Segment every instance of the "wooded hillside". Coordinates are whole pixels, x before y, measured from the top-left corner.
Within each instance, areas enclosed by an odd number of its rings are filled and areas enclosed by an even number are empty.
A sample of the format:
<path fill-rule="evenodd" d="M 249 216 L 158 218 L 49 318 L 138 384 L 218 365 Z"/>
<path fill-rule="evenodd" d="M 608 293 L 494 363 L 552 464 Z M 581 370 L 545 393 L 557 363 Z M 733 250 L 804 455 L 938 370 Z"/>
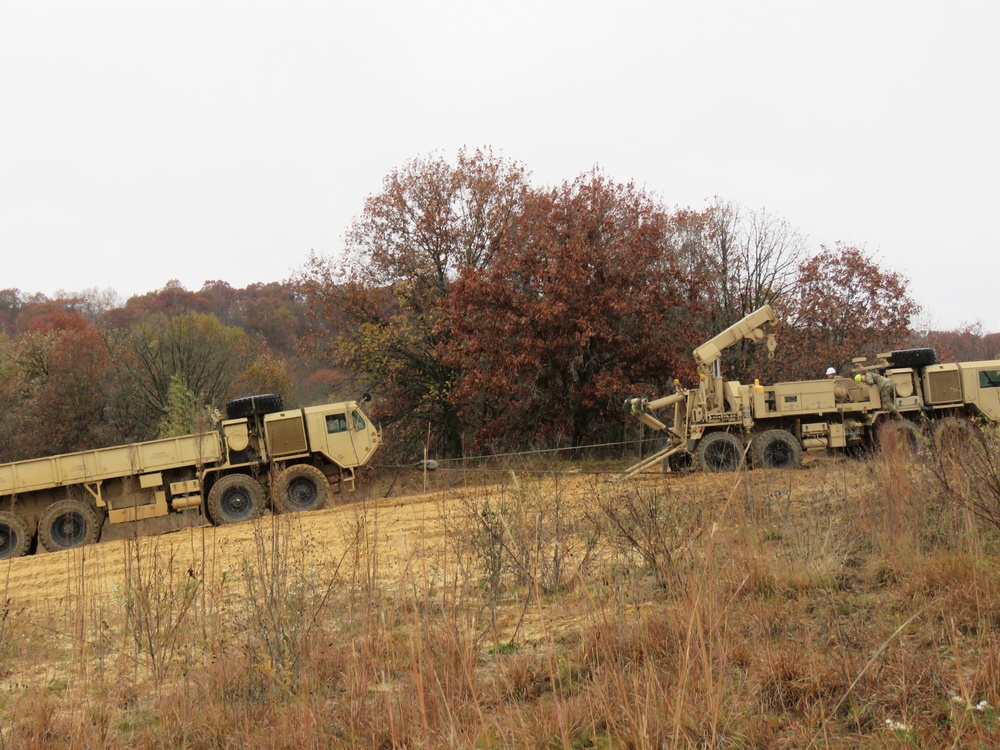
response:
<path fill-rule="evenodd" d="M 391 451 L 401 458 L 416 457 L 429 431 L 436 454 L 447 456 L 534 447 L 559 447 L 622 440 L 635 428 L 620 407 L 628 396 L 661 393 L 674 380 L 693 382 L 692 348 L 763 304 L 774 305 L 782 322 L 776 359 L 748 347 L 726 351 L 722 365 L 731 379 L 768 381 L 820 377 L 828 366 L 843 368 L 853 357 L 906 346 L 935 346 L 944 360 L 1000 357 L 1000 334 L 984 335 L 974 327 L 952 332 L 911 332 L 916 306 L 903 274 L 881 267 L 862 247 L 813 247 L 781 217 L 717 199 L 701 210 L 668 207 L 654 193 L 593 170 L 553 187 L 533 187 L 526 166 L 479 150 L 460 152 L 456 161 L 418 157 L 386 176 L 381 192 L 367 198 L 339 257 L 311 256 L 303 272 L 288 280 L 236 289 L 219 279 L 193 292 L 172 281 L 160 289 L 122 301 L 114 290 L 94 289 L 48 297 L 15 289 L 0 290 L 0 462 L 188 432 L 231 398 L 262 392 L 279 392 L 288 404 L 348 399 L 370 390 Z"/>

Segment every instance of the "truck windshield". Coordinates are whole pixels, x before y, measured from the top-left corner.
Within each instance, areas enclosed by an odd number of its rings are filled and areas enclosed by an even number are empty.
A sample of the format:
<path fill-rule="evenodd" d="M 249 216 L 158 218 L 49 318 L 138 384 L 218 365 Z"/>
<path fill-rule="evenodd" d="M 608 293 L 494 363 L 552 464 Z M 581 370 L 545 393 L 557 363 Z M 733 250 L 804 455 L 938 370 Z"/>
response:
<path fill-rule="evenodd" d="M 366 427 L 366 423 L 364 419 L 358 411 L 354 411 L 352 414 L 353 428 L 356 430 L 364 430 Z"/>

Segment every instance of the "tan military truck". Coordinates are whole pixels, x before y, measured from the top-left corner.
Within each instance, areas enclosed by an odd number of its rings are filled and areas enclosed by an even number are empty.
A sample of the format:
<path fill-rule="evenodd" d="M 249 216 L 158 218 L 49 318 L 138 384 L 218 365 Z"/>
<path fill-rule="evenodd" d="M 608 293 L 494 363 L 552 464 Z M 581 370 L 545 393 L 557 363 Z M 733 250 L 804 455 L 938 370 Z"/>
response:
<path fill-rule="evenodd" d="M 803 450 L 872 448 L 882 429 L 900 430 L 911 438 L 926 430 L 962 429 L 967 419 L 1000 422 L 1000 360 L 939 364 L 931 349 L 900 350 L 879 355 L 873 360 L 854 358 L 849 376 L 810 381 L 784 382 L 771 385 L 745 384 L 723 378 L 719 364 L 722 351 L 744 339 L 757 343 L 767 339 L 772 357 L 776 340 L 765 331 L 777 321 L 772 307 L 764 306 L 693 351 L 701 385 L 690 390 L 675 383 L 675 393 L 656 399 L 628 398 L 625 407 L 646 426 L 668 434 L 666 447 L 625 471 L 628 477 L 661 462 L 666 470 L 685 464 L 706 471 L 736 470 L 746 454 L 750 465 L 767 468 L 792 468 L 801 464 Z M 893 387 L 886 390 L 891 401 L 884 404 L 877 384 L 865 381 L 868 372 L 889 379 Z M 655 414 L 672 406 L 673 416 L 668 425 Z"/>
<path fill-rule="evenodd" d="M 381 442 L 381 434 L 362 411 L 359 402 L 353 401 L 286 410 L 279 395 L 267 394 L 231 400 L 215 431 L 185 436 L 0 464 L 0 559 L 21 556 L 32 550 L 36 536 L 46 550 L 57 551 L 98 541 L 103 520 L 116 524 L 165 516 L 183 511 L 202 510 L 213 524 L 227 524 L 257 518 L 269 503 L 274 512 L 293 512 L 322 508 L 334 493 L 354 490 L 356 469 L 369 461 Z"/>

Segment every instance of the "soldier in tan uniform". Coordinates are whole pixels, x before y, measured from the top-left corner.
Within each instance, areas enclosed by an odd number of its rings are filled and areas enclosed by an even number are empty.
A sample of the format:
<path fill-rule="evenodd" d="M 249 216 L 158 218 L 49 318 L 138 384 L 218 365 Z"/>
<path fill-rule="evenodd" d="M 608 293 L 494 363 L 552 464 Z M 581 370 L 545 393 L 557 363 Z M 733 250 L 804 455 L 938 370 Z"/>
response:
<path fill-rule="evenodd" d="M 894 402 L 894 385 L 892 380 L 875 372 L 869 372 L 864 375 L 864 382 L 868 385 L 872 385 L 878 388 L 882 407 L 898 417 L 899 413 Z M 858 373 L 855 377 L 855 382 L 862 383 L 862 375 Z"/>

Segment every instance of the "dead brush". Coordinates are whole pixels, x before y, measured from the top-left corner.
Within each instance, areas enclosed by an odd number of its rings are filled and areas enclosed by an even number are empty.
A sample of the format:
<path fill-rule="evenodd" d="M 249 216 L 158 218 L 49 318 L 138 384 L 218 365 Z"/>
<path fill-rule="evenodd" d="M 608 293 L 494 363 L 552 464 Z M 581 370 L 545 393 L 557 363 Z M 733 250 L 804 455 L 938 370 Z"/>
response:
<path fill-rule="evenodd" d="M 995 427 L 983 427 L 975 422 L 962 425 L 960 430 L 940 430 L 933 440 L 933 454 L 929 461 L 930 470 L 944 496 L 958 507 L 971 513 L 979 521 L 995 531 L 1000 531 L 1000 431 Z"/>
<path fill-rule="evenodd" d="M 498 486 L 468 493 L 463 499 L 471 556 L 478 571 L 483 601 L 493 614 L 490 619 L 494 624 L 497 604 L 512 588 L 527 592 L 526 607 L 535 594 L 550 595 L 563 589 L 572 577 L 567 562 L 577 561 L 577 572 L 588 559 L 587 551 L 592 541 L 579 534 L 579 512 L 572 510 L 555 474 L 555 490 L 545 486 L 541 478 L 510 472 L 508 481 Z"/>
<path fill-rule="evenodd" d="M 648 486 L 614 483 L 594 488 L 595 507 L 586 509 L 585 515 L 596 537 L 602 537 L 618 561 L 621 570 L 631 570 L 638 561 L 644 570 L 652 575 L 659 586 L 669 589 L 679 584 L 682 570 L 690 562 L 689 555 L 693 541 L 699 537 L 704 523 L 704 505 L 700 503 L 678 503 L 672 495 L 669 483 Z"/>
<path fill-rule="evenodd" d="M 160 685 L 167 676 L 174 661 L 181 651 L 179 643 L 188 636 L 188 625 L 201 585 L 192 568 L 184 570 L 175 564 L 176 549 L 172 546 L 162 551 L 157 537 L 145 538 L 133 535 L 124 545 L 124 577 L 114 594 L 122 612 L 121 627 L 123 633 L 131 637 L 134 652 L 133 663 L 137 668 L 143 660 L 147 664 L 155 685 Z"/>
<path fill-rule="evenodd" d="M 870 464 L 871 480 L 871 490 L 863 494 L 857 516 L 857 527 L 875 548 L 884 552 L 917 549 L 921 546 L 919 538 L 919 527 L 914 522 L 915 501 L 919 494 L 913 471 L 917 456 L 909 433 L 902 430 L 883 428 L 879 434 L 879 449 Z"/>
<path fill-rule="evenodd" d="M 238 605 L 231 613 L 243 649 L 250 657 L 253 673 L 263 678 L 265 689 L 289 693 L 297 692 L 302 682 L 304 662 L 311 657 L 316 636 L 328 612 L 328 606 L 339 579 L 340 561 L 328 568 L 317 566 L 316 542 L 302 524 L 301 516 L 280 514 L 268 517 L 257 522 L 254 528 L 252 550 L 244 557 L 240 566 L 242 590 Z"/>

